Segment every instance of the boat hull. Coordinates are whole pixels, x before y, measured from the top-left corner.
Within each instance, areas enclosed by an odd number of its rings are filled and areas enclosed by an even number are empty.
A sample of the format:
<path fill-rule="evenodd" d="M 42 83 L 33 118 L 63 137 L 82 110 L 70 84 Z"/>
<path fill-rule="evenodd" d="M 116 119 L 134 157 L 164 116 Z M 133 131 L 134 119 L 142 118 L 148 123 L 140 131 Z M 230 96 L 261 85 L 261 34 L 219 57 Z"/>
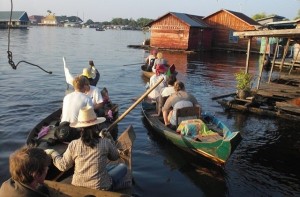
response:
<path fill-rule="evenodd" d="M 197 154 L 202 156 L 212 161 L 218 165 L 223 165 L 228 159 L 241 140 L 240 132 L 231 132 L 223 123 L 213 116 L 206 113 L 202 115 L 206 122 L 208 122 L 207 125 L 211 124 L 211 126 L 216 127 L 222 131 L 223 137 L 218 137 L 217 139 L 208 141 L 200 141 L 194 140 L 189 137 L 181 135 L 177 133 L 173 130 L 169 128 L 164 125 L 161 118 L 154 116 L 155 110 L 151 107 L 149 103 L 143 102 L 142 107 L 143 113 L 148 122 L 154 130 L 157 133 L 166 139 L 176 146 L 188 152 Z"/>

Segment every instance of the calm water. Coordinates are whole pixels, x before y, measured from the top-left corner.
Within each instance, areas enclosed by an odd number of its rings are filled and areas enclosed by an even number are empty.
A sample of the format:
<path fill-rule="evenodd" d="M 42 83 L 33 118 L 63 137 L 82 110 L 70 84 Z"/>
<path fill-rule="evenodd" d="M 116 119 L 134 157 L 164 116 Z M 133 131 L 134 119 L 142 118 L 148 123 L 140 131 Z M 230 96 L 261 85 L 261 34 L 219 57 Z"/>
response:
<path fill-rule="evenodd" d="M 126 128 L 129 124 L 133 124 L 137 137 L 134 144 L 133 155 L 134 194 L 138 196 L 300 196 L 299 166 L 300 152 L 300 127 L 298 123 L 235 112 L 225 112 L 219 104 L 211 99 L 212 97 L 235 92 L 235 86 L 233 73 L 244 67 L 246 54 L 221 53 L 196 54 L 165 53 L 165 57 L 176 66 L 179 73 L 178 78 L 186 84 L 187 90 L 193 93 L 202 105 L 204 110 L 214 114 L 226 123 L 231 130 L 240 130 L 243 140 L 222 170 L 200 159 L 189 156 L 155 135 L 147 125 L 144 120 L 139 106 L 129 113 L 119 124 L 119 132 Z M 83 67 L 87 66 L 88 60 L 93 60 L 101 75 L 98 87 L 107 87 L 112 100 L 120 105 L 121 114 L 131 106 L 132 100 L 144 93 L 145 80 L 141 76 L 140 65 L 124 66 L 122 65 L 142 62 L 148 53 L 143 50 L 127 48 L 128 44 L 140 44 L 148 36 L 141 32 L 129 31 L 110 31 L 98 32 L 93 29 L 81 29 L 46 27 L 34 27 L 27 31 L 15 30 L 11 31 L 11 49 L 15 63 L 24 60 L 41 66 L 45 69 L 54 72 L 51 76 L 35 67 L 25 64 L 20 64 L 16 71 L 7 64 L 7 31 L 0 29 L 0 87 L 1 91 L 0 102 L 0 184 L 9 177 L 8 166 L 8 157 L 11 152 L 24 144 L 29 130 L 45 117 L 62 105 L 62 100 L 67 86 L 64 79 L 62 56 L 65 56 L 72 73 L 81 73 Z M 250 72 L 255 73 L 259 65 L 259 56 L 251 56 Z"/>

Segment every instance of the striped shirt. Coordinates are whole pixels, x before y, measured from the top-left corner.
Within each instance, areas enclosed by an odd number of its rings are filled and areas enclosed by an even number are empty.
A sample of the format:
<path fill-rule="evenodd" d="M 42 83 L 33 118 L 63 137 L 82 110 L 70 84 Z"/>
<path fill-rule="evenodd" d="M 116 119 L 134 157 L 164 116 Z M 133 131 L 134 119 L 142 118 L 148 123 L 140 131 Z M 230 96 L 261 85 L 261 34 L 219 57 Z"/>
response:
<path fill-rule="evenodd" d="M 116 160 L 120 157 L 116 147 L 106 138 L 99 138 L 99 143 L 93 148 L 84 145 L 81 138 L 76 140 L 71 141 L 67 149 L 63 155 L 57 155 L 53 157 L 53 163 L 59 170 L 64 171 L 68 170 L 70 168 L 75 164 L 75 168 L 74 173 L 72 180 L 72 184 L 76 186 L 81 186 L 94 189 L 109 189 L 112 184 L 112 180 L 106 169 L 107 162 L 110 160 Z"/>

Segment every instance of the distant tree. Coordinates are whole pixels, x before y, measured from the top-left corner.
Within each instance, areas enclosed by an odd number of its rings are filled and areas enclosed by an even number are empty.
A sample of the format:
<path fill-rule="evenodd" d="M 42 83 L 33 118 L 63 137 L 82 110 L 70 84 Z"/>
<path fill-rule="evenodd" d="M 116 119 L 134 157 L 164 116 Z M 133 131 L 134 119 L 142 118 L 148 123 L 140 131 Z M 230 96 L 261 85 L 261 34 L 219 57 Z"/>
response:
<path fill-rule="evenodd" d="M 300 8 L 298 11 L 298 16 L 295 17 L 294 20 L 300 19 Z"/>
<path fill-rule="evenodd" d="M 111 25 L 111 22 L 105 21 L 101 23 L 104 25 Z"/>
<path fill-rule="evenodd" d="M 153 19 L 143 18 L 139 18 L 138 20 L 137 18 L 137 23 L 139 27 L 143 27 L 149 23 L 153 21 Z"/>
<path fill-rule="evenodd" d="M 264 18 L 268 17 L 267 16 L 263 11 L 262 13 L 254 14 L 256 15 L 252 16 L 252 19 L 256 20 Z"/>

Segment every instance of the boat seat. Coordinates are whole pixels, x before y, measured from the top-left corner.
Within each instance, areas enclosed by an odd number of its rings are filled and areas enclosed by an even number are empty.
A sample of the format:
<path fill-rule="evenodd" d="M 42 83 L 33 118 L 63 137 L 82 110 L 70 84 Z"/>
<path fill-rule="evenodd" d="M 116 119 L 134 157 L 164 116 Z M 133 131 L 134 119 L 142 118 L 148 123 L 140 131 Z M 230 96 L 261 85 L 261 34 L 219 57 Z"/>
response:
<path fill-rule="evenodd" d="M 179 124 L 184 120 L 195 119 L 199 119 L 200 117 L 200 107 L 198 106 L 194 106 L 192 107 L 187 107 L 181 108 L 176 110 L 176 126 L 177 128 Z"/>

